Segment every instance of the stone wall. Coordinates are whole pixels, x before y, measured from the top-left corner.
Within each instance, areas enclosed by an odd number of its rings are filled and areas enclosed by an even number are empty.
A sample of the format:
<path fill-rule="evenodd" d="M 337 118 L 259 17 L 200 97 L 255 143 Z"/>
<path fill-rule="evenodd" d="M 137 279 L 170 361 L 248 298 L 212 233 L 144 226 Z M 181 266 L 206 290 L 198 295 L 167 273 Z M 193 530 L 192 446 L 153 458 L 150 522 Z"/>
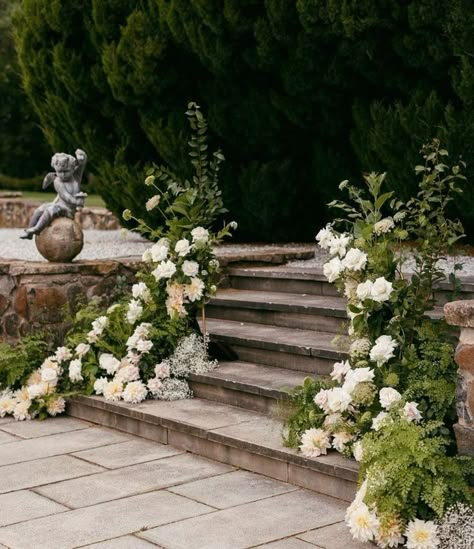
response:
<path fill-rule="evenodd" d="M 15 198 L 0 198 L 0 228 L 26 228 L 29 224 L 29 222 L 33 213 L 40 203 L 34 201 Z M 115 216 L 105 208 L 98 207 L 90 208 L 86 207 L 76 213 L 76 221 L 81 225 L 83 229 L 110 230 L 115 230 L 120 228 L 119 222 Z"/>
<path fill-rule="evenodd" d="M 455 426 L 456 438 L 459 452 L 474 457 L 474 299 L 465 301 L 457 301 L 449 303 L 444 306 L 445 317 L 448 324 L 461 328 L 458 345 L 456 349 L 455 360 L 459 367 L 456 395 L 456 403 L 458 422 Z"/>
<path fill-rule="evenodd" d="M 101 296 L 107 301 L 113 300 L 117 295 L 117 290 L 131 284 L 140 264 L 136 257 L 128 259 L 93 261 L 80 261 L 68 264 L 59 264 L 39 262 L 5 261 L 0 260 L 0 340 L 10 341 L 35 329 L 44 330 L 61 336 L 66 326 L 64 320 L 67 309 L 73 308 L 79 296 L 89 300 L 95 296 Z"/>

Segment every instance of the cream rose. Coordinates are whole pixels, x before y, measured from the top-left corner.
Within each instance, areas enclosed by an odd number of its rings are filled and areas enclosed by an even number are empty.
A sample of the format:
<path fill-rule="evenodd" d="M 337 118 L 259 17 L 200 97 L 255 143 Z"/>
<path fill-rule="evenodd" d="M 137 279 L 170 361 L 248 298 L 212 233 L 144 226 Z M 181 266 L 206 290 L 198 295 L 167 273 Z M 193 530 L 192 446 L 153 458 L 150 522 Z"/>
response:
<path fill-rule="evenodd" d="M 397 342 L 388 335 L 381 335 L 375 342 L 375 344 L 370 351 L 370 359 L 375 362 L 380 366 L 385 363 L 393 357 L 394 357 L 394 351 L 397 346 Z"/>
<path fill-rule="evenodd" d="M 391 282 L 387 281 L 384 277 L 380 277 L 376 279 L 371 288 L 371 292 L 370 296 L 374 301 L 379 302 L 384 302 L 388 300 L 393 290 L 393 286 Z"/>
<path fill-rule="evenodd" d="M 380 402 L 383 408 L 388 410 L 395 404 L 401 400 L 401 394 L 394 389 L 389 387 L 385 387 L 380 390 L 379 395 Z"/>
<path fill-rule="evenodd" d="M 357 248 L 351 248 L 347 253 L 342 262 L 343 267 L 348 270 L 353 271 L 360 271 L 366 267 L 367 261 L 367 254 L 363 252 Z"/>
<path fill-rule="evenodd" d="M 324 274 L 330 283 L 331 283 L 338 279 L 343 269 L 342 262 L 338 257 L 335 257 L 328 262 L 324 264 L 323 269 Z"/>

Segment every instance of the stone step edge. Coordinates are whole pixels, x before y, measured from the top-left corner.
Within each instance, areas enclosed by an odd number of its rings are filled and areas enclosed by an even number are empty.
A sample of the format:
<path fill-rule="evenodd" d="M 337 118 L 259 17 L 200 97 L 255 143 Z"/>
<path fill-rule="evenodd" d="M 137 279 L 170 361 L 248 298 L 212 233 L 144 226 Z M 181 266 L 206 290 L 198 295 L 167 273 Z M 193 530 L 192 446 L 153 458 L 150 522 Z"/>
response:
<path fill-rule="evenodd" d="M 265 397 L 277 400 L 288 400 L 291 398 L 290 391 L 299 384 L 285 388 L 277 389 L 265 387 L 262 385 L 255 385 L 238 380 L 228 379 L 221 377 L 213 376 L 214 369 L 209 372 L 204 374 L 191 374 L 190 380 L 200 383 L 237 391 Z M 301 373 L 308 377 L 315 379 L 330 380 L 329 376 L 318 374 L 311 374 L 302 371 Z M 257 365 L 268 370 L 270 374 L 274 370 L 285 370 L 284 368 L 271 366 Z M 286 370 L 292 374 L 296 370 Z"/>
<path fill-rule="evenodd" d="M 280 295 L 289 296 L 288 303 L 265 301 L 257 301 L 250 299 L 236 299 L 230 296 L 220 296 L 219 293 L 211 299 L 207 307 L 220 307 L 275 311 L 301 313 L 311 315 L 339 317 L 337 318 L 347 319 L 347 315 L 345 305 L 341 298 L 334 298 L 335 302 L 334 306 L 315 305 L 306 305 L 291 303 L 291 296 L 297 296 L 301 298 L 302 294 L 288 294 L 281 292 Z M 265 294 L 273 294 L 279 292 L 268 292 L 262 291 L 261 294 L 265 299 Z M 325 300 L 331 299 L 324 295 Z M 311 296 L 312 299 L 319 296 Z M 242 294 L 246 291 L 241 290 Z"/>
<path fill-rule="evenodd" d="M 329 455 L 316 458 L 307 458 L 290 449 L 284 451 L 252 442 L 239 440 L 227 435 L 219 433 L 214 433 L 212 429 L 205 429 L 186 423 L 128 408 L 122 404 L 120 405 L 95 397 L 77 396 L 71 399 L 67 414 L 81 419 L 80 414 L 73 410 L 75 405 L 84 406 L 88 408 L 104 411 L 114 415 L 127 418 L 163 429 L 167 429 L 167 436 L 172 431 L 188 435 L 233 448 L 280 462 L 295 465 L 319 473 L 354 483 L 354 487 L 357 480 L 357 464 L 351 460 L 340 457 L 348 463 L 344 466 L 331 464 L 331 457 L 338 455 L 333 451 Z M 257 420 L 259 414 L 263 420 L 268 418 L 264 415 L 254 412 Z M 91 422 L 101 424 L 99 421 L 89 418 Z M 235 463 L 233 465 L 240 466 Z"/>
<path fill-rule="evenodd" d="M 302 268 L 293 267 L 288 267 L 288 270 L 278 269 L 273 270 L 268 267 L 250 267 L 234 266 L 227 269 L 227 274 L 231 277 L 281 279 L 322 282 L 326 284 L 330 285 L 323 273 L 322 267 L 312 267 L 305 270 Z M 474 292 L 474 276 L 466 275 L 458 275 L 461 285 L 460 292 Z M 452 284 L 448 281 L 442 281 L 435 284 L 435 289 L 448 291 L 452 289 Z M 409 273 L 405 273 L 405 277 L 411 276 Z"/>

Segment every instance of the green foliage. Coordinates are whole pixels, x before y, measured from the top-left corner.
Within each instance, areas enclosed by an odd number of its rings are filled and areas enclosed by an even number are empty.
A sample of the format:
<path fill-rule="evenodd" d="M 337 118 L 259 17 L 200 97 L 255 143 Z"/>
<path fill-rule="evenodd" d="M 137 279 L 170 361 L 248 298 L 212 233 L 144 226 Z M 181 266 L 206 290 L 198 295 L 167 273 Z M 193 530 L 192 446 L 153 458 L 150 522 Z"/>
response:
<path fill-rule="evenodd" d="M 37 117 L 22 86 L 12 35 L 12 11 L 20 5 L 19 0 L 0 0 L 0 123 L 2 138 L 0 142 L 0 188 L 34 190 L 29 184 L 29 179 L 47 169 L 49 162 L 49 149 L 39 127 Z M 21 189 L 17 186 L 6 186 L 5 181 L 8 177 L 21 181 Z"/>
<path fill-rule="evenodd" d="M 0 343 L 0 391 L 9 388 L 16 390 L 25 384 L 30 374 L 39 367 L 50 350 L 45 334 L 40 333 L 23 337 L 16 345 L 10 345 L 6 343 Z"/>
<path fill-rule="evenodd" d="M 378 431 L 368 434 L 364 438 L 364 457 L 361 475 L 368 478 L 367 494 L 365 501 L 369 506 L 376 504 L 378 514 L 393 513 L 407 520 L 417 517 L 426 520 L 442 516 L 444 511 L 456 502 L 474 502 L 474 498 L 465 479 L 474 472 L 474 462 L 466 457 L 447 457 L 446 452 L 447 439 L 436 435 L 442 424 L 435 422 L 429 422 L 422 426 L 404 421 L 397 421 Z"/>
<path fill-rule="evenodd" d="M 182 178 L 190 175 L 185 157 L 185 139 L 181 108 L 193 97 L 208 111 L 211 141 L 220 142 L 229 160 L 223 172 L 223 193 L 231 215 L 239 220 L 241 238 L 275 240 L 310 239 L 315 228 L 329 216 L 323 205 L 334 193 L 343 174 L 355 174 L 371 166 L 390 170 L 390 188 L 406 199 L 416 189 L 411 170 L 419 145 L 434 136 L 441 138 L 455 155 L 462 154 L 469 165 L 474 157 L 472 9 L 469 0 L 455 0 L 445 5 L 433 0 L 340 2 L 232 0 L 157 0 L 149 3 L 136 0 L 23 0 L 16 21 L 16 40 L 24 84 L 52 148 L 72 151 L 80 144 L 90 155 L 91 167 L 101 180 L 101 192 L 109 207 L 118 215 L 126 206 L 150 224 L 151 217 L 143 206 L 146 193 L 141 184 L 141 172 L 157 158 Z M 473 207 L 458 208 L 470 230 L 474 224 Z M 474 192 L 465 193 L 466 204 L 474 204 Z"/>

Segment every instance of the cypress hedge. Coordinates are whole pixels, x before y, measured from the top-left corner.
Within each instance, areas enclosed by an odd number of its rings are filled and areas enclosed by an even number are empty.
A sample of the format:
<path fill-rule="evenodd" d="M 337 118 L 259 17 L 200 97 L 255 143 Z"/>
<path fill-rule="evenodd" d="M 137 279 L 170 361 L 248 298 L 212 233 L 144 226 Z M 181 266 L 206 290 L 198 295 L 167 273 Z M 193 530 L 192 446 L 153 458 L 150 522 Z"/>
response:
<path fill-rule="evenodd" d="M 118 213 L 126 207 L 142 212 L 147 190 L 143 185 L 143 169 L 153 161 L 168 163 L 176 172 L 186 175 L 186 122 L 183 113 L 189 100 L 197 101 L 207 115 L 212 145 L 219 144 L 227 159 L 222 175 L 225 202 L 240 225 L 240 238 L 259 240 L 309 239 L 330 215 L 323 204 L 336 196 L 338 181 L 374 168 L 390 172 L 390 184 L 402 197 L 412 193 L 416 185 L 412 169 L 422 143 L 438 136 L 453 155 L 463 154 L 473 174 L 474 148 L 474 18 L 471 0 L 405 0 L 297 0 L 33 0 L 22 0 L 16 19 L 16 42 L 24 83 L 52 148 L 72 151 L 79 145 L 90 154 L 92 168 L 102 181 L 100 191 L 110 208 Z M 474 195 L 469 190 L 460 212 L 469 228 L 474 228 Z"/>

